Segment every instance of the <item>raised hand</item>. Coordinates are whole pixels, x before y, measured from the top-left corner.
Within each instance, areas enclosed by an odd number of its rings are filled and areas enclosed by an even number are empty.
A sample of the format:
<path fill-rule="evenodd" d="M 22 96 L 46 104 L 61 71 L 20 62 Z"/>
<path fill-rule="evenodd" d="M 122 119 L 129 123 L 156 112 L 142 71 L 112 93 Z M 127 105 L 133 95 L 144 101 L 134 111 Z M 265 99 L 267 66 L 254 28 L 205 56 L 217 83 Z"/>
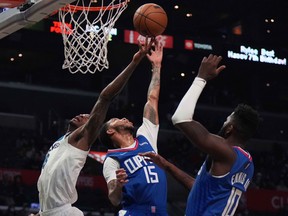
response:
<path fill-rule="evenodd" d="M 208 57 L 204 57 L 199 68 L 198 75 L 198 77 L 202 78 L 207 81 L 212 79 L 216 77 L 220 72 L 226 68 L 225 64 L 218 67 L 219 64 L 223 57 L 210 54 Z"/>
<path fill-rule="evenodd" d="M 137 53 L 133 56 L 133 60 L 136 61 L 138 61 L 142 59 L 146 54 L 150 52 L 152 45 L 154 41 L 154 39 L 150 39 L 147 37 L 146 36 L 145 41 L 143 40 L 138 40 L 138 45 L 139 49 Z"/>
<path fill-rule="evenodd" d="M 151 49 L 149 53 L 146 54 L 147 57 L 151 63 L 153 67 L 160 67 L 161 65 L 162 60 L 163 56 L 163 44 L 156 39 L 154 39 L 154 49 Z"/>

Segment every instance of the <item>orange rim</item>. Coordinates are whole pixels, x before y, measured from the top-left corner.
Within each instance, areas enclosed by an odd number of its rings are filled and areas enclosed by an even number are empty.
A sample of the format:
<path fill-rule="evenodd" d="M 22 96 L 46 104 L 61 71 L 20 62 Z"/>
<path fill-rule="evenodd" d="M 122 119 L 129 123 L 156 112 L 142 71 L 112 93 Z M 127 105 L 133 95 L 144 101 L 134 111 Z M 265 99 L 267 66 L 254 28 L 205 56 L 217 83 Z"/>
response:
<path fill-rule="evenodd" d="M 107 10 L 111 10 L 115 9 L 120 8 L 127 4 L 128 0 L 124 0 L 126 1 L 118 4 L 108 6 L 94 7 L 80 6 L 69 4 L 62 8 L 60 9 L 63 11 L 69 12 L 68 11 L 72 12 L 83 11 L 83 10 L 90 11 L 94 11 Z"/>

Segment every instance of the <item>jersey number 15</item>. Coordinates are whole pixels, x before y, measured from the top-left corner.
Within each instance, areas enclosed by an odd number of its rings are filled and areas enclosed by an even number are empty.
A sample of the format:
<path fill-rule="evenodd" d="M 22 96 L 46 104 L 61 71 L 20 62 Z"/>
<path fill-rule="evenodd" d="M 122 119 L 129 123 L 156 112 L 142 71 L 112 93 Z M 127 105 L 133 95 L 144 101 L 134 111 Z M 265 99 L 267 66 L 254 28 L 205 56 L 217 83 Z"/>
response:
<path fill-rule="evenodd" d="M 159 181 L 158 174 L 154 171 L 153 171 L 155 168 L 155 166 L 147 166 L 143 167 L 145 174 L 147 182 L 148 183 L 158 183 Z"/>

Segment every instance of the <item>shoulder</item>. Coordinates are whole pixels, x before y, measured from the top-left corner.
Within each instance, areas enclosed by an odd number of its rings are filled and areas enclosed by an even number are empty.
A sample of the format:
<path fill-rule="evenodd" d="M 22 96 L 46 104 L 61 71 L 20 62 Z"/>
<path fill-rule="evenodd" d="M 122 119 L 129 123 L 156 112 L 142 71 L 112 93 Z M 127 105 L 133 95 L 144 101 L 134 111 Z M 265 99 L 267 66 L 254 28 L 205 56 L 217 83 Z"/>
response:
<path fill-rule="evenodd" d="M 144 117 L 143 118 L 143 124 L 148 125 L 150 127 L 155 128 L 159 127 L 159 124 L 155 124 L 153 123 L 148 119 Z"/>
<path fill-rule="evenodd" d="M 50 147 L 48 151 L 49 152 L 59 147 L 60 145 L 60 144 L 64 143 L 67 138 L 66 135 L 62 135 L 64 136 L 59 137 Z"/>
<path fill-rule="evenodd" d="M 143 122 L 142 124 L 137 131 L 136 136 L 142 135 L 146 137 L 152 137 L 150 138 L 157 136 L 159 129 L 159 124 L 157 125 L 154 124 L 146 118 L 144 116 L 143 118 Z"/>
<path fill-rule="evenodd" d="M 112 157 L 106 157 L 103 164 L 103 167 L 107 167 L 117 165 L 120 163 L 117 161 L 118 160 Z"/>
<path fill-rule="evenodd" d="M 112 180 L 116 179 L 116 175 L 115 171 L 120 168 L 120 165 L 118 161 L 113 158 L 109 157 L 107 157 L 104 162 L 103 167 L 103 175 L 107 183 L 111 181 Z"/>
<path fill-rule="evenodd" d="M 136 141 L 139 143 L 144 141 L 148 141 L 148 139 L 144 136 L 146 135 L 141 135 L 143 134 L 139 135 L 136 137 Z"/>
<path fill-rule="evenodd" d="M 238 146 L 233 146 L 233 148 L 239 156 L 243 157 L 250 161 L 252 161 L 252 157 L 250 153 L 246 150 L 245 150 Z"/>
<path fill-rule="evenodd" d="M 144 117 L 143 116 L 143 121 L 141 126 L 139 128 L 137 132 L 138 134 L 141 130 L 141 132 L 145 130 L 158 130 L 159 128 L 159 124 L 156 125 L 151 122 L 151 121 Z"/>

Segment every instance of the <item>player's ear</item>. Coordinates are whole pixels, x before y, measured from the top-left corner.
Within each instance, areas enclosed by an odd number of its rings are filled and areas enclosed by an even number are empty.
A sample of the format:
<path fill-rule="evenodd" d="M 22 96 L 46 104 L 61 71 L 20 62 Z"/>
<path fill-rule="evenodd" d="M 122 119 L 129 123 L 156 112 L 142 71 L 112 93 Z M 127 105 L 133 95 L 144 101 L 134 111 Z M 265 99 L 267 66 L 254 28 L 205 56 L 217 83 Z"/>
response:
<path fill-rule="evenodd" d="M 229 124 L 231 125 L 227 126 L 225 133 L 225 137 L 229 137 L 227 136 L 231 135 L 232 132 L 234 128 L 233 124 Z"/>
<path fill-rule="evenodd" d="M 115 133 L 115 129 L 114 128 L 110 128 L 106 130 L 106 133 L 109 135 L 113 135 Z"/>

